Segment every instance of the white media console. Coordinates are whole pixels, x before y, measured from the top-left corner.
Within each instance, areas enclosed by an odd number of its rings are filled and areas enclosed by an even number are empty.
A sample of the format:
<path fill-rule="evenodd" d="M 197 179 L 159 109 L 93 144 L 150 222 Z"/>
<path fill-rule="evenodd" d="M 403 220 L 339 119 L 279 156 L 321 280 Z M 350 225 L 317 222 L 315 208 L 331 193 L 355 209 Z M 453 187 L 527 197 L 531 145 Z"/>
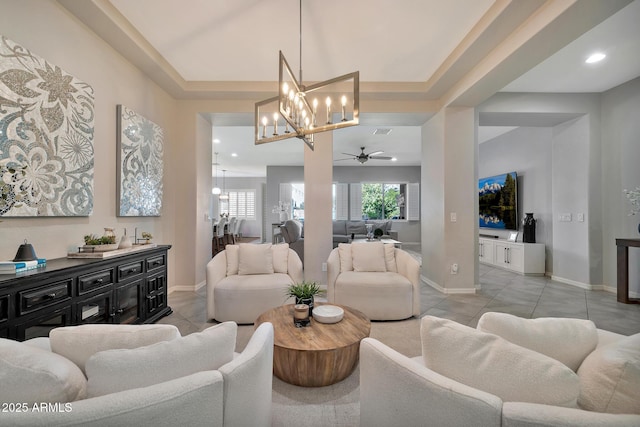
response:
<path fill-rule="evenodd" d="M 479 237 L 479 261 L 483 263 L 499 267 L 522 274 L 531 275 L 545 275 L 545 245 L 542 243 L 526 243 L 512 242 L 505 240 Z"/>

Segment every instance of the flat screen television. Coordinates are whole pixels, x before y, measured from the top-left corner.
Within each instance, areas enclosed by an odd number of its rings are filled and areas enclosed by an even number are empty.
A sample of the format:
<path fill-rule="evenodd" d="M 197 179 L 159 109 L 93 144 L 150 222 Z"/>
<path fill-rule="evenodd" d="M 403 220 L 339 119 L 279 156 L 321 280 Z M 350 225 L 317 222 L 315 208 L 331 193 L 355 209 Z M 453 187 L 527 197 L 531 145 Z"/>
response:
<path fill-rule="evenodd" d="M 516 172 L 511 172 L 503 174 L 480 179 L 478 187 L 479 195 L 479 227 L 484 228 L 514 230 L 518 230 L 517 199 L 517 176 Z"/>

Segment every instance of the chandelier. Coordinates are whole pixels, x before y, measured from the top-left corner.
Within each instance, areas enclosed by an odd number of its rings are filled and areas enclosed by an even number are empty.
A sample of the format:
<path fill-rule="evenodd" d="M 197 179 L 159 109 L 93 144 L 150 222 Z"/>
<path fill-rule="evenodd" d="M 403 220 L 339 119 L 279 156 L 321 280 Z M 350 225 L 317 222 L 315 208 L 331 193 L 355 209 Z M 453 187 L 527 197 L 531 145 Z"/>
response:
<path fill-rule="evenodd" d="M 302 83 L 302 0 L 300 0 L 300 60 L 299 79 L 296 78 L 283 53 L 279 52 L 279 95 L 262 101 L 255 103 L 255 145 L 296 137 L 304 141 L 310 149 L 314 149 L 314 134 L 359 124 L 359 71 L 350 73 L 325 81 L 307 86 Z"/>

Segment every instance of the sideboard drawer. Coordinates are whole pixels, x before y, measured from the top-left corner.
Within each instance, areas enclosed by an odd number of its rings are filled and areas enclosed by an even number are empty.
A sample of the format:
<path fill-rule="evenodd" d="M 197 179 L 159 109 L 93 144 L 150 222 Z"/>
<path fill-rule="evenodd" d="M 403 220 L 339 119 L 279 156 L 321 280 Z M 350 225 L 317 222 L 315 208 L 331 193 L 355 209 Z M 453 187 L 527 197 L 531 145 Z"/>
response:
<path fill-rule="evenodd" d="M 162 267 L 166 265 L 166 259 L 165 255 L 160 255 L 155 257 L 151 257 L 146 260 L 147 264 L 147 271 L 151 271 L 158 268 Z"/>
<path fill-rule="evenodd" d="M 52 305 L 65 300 L 71 298 L 71 287 L 73 280 L 71 279 L 66 280 L 46 285 L 42 287 L 30 290 L 22 291 L 18 292 L 19 304 L 19 314 L 21 315 L 26 314 L 47 306 Z"/>
<path fill-rule="evenodd" d="M 113 269 L 107 269 L 109 270 L 104 270 L 85 275 L 79 276 L 78 281 L 78 295 L 82 295 L 108 285 L 113 284 Z"/>
<path fill-rule="evenodd" d="M 141 260 L 136 262 L 123 265 L 117 267 L 117 278 L 119 282 L 136 276 L 142 274 L 144 270 L 143 267 L 144 267 L 143 260 Z"/>

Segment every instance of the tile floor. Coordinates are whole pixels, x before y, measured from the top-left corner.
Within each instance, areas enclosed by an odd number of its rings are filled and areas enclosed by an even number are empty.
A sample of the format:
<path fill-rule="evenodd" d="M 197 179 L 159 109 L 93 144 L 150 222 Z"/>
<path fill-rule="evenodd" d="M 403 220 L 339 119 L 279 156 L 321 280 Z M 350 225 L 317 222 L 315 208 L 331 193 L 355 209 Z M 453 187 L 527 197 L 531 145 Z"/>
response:
<path fill-rule="evenodd" d="M 627 335 L 640 332 L 640 304 L 633 305 L 618 303 L 615 294 L 601 291 L 589 291 L 554 281 L 547 277 L 523 276 L 480 264 L 481 291 L 474 295 L 445 295 L 423 283 L 421 299 L 422 308 L 421 315 L 432 315 L 451 319 L 464 324 L 475 327 L 480 316 L 484 313 L 490 311 L 504 312 L 528 318 L 547 317 L 568 317 L 590 319 L 600 328 Z M 205 289 L 203 288 L 195 292 L 174 292 L 169 297 L 169 305 L 175 310 L 173 314 L 161 320 L 162 323 L 168 323 L 176 325 L 183 335 L 205 329 L 213 323 L 206 318 Z"/>

